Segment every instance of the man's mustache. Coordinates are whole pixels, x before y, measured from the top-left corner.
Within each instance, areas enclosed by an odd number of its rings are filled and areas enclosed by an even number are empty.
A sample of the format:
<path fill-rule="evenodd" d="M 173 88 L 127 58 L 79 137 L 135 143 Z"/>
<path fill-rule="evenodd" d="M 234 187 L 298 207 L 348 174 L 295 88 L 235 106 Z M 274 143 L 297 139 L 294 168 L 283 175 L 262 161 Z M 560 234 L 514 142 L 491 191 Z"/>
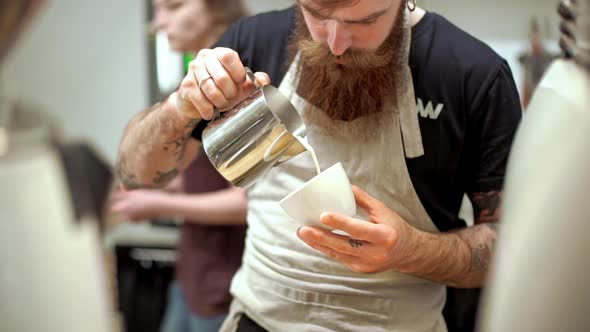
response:
<path fill-rule="evenodd" d="M 337 58 L 343 62 L 342 66 L 351 69 L 373 69 L 383 67 L 387 65 L 392 61 L 393 55 L 393 51 L 391 48 L 383 47 L 377 50 L 369 50 L 349 49 Z M 336 57 L 331 52 L 328 46 L 305 38 L 298 41 L 298 48 L 301 52 L 302 59 L 308 66 L 324 66 L 333 64 Z"/>

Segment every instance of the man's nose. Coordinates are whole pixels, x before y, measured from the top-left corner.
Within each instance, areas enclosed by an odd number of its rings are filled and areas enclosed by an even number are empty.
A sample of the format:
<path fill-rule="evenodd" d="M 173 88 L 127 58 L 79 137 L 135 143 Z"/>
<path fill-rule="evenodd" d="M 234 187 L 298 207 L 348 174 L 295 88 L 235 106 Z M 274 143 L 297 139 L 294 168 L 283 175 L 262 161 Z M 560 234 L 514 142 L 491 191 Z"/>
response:
<path fill-rule="evenodd" d="M 333 54 L 337 56 L 342 55 L 351 45 L 351 36 L 344 24 L 334 20 L 329 22 L 328 29 L 328 38 L 327 42 L 330 49 Z"/>

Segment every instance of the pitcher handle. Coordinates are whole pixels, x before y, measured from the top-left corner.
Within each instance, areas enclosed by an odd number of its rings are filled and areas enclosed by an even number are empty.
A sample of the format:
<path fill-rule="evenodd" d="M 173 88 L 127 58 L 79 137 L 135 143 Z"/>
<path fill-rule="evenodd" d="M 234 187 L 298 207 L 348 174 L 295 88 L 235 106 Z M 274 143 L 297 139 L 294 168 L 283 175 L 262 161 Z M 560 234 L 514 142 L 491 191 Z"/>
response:
<path fill-rule="evenodd" d="M 245 66 L 244 68 L 246 73 L 247 78 L 251 80 L 256 89 L 257 89 L 261 88 L 259 84 L 257 84 L 255 76 L 253 72 L 249 67 Z M 210 123 L 216 120 L 221 117 L 221 113 L 219 109 L 214 107 L 212 119 L 208 122 Z M 193 72 L 194 79 L 198 82 L 198 80 L 195 73 Z"/>

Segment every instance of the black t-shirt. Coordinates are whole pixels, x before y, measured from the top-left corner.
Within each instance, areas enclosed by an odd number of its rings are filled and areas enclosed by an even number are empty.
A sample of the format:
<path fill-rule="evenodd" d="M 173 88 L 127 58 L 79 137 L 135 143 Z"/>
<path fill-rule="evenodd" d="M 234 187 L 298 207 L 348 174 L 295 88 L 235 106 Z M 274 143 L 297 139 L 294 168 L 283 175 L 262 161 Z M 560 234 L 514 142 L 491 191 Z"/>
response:
<path fill-rule="evenodd" d="M 516 87 L 507 63 L 490 48 L 437 14 L 427 13 L 419 23 L 412 28 L 412 38 L 410 62 L 425 153 L 422 157 L 406 160 L 411 179 L 422 203 L 439 230 L 444 231 L 465 226 L 458 214 L 464 193 L 501 190 L 509 149 L 522 113 Z M 265 13 L 244 19 L 231 26 L 216 45 L 231 48 L 238 52 L 243 63 L 254 71 L 268 72 L 273 85 L 278 86 L 289 67 L 287 47 L 295 24 L 294 8 L 284 10 Z M 193 137 L 199 139 L 205 124 L 204 122 L 193 131 Z"/>

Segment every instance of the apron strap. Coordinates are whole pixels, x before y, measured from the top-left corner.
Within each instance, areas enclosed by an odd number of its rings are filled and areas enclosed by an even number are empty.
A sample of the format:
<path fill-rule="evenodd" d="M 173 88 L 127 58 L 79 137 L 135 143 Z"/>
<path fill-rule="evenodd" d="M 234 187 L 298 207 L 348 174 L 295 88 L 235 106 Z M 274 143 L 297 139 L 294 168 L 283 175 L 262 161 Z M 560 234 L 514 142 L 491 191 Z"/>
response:
<path fill-rule="evenodd" d="M 403 80 L 408 86 L 403 93 L 399 97 L 399 108 L 400 128 L 406 157 L 411 159 L 419 157 L 424 155 L 423 143 L 419 123 L 418 114 L 415 107 L 416 103 L 413 85 L 413 81 L 409 66 L 404 71 Z"/>
<path fill-rule="evenodd" d="M 403 15 L 405 31 L 403 38 L 403 47 L 405 51 L 402 65 L 403 65 L 400 77 L 403 88 L 403 91 L 398 91 L 397 102 L 397 108 L 399 112 L 400 127 L 405 154 L 406 158 L 416 158 L 424 155 L 421 132 L 419 125 L 418 113 L 416 110 L 416 101 L 413 80 L 409 63 L 409 57 L 411 45 L 412 33 L 410 21 L 410 11 L 406 8 Z"/>

